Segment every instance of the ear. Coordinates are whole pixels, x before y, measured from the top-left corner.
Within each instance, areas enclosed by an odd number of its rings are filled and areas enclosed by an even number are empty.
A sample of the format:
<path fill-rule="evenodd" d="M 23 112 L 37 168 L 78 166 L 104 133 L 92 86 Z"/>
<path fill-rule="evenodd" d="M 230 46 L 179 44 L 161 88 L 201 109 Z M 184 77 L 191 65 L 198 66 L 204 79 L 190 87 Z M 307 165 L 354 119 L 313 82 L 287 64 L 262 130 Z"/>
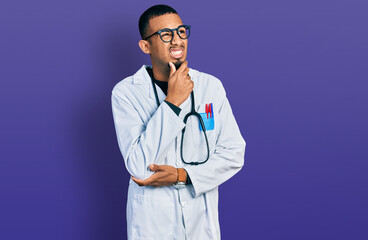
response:
<path fill-rule="evenodd" d="M 140 40 L 139 42 L 139 46 L 144 53 L 149 54 L 150 54 L 150 43 L 146 40 Z"/>

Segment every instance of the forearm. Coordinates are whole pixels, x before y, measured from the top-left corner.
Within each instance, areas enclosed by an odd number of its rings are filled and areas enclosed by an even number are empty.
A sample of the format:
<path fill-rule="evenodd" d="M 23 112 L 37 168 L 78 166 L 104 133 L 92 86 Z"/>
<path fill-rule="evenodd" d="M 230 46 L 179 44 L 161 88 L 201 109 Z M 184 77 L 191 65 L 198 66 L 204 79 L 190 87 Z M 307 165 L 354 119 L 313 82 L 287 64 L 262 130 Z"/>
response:
<path fill-rule="evenodd" d="M 149 164 L 155 163 L 159 163 L 165 158 L 170 147 L 173 143 L 176 137 L 185 125 L 182 121 L 170 107 L 167 103 L 163 102 L 145 125 L 141 119 L 141 118 L 132 106 L 123 100 L 113 94 L 112 97 L 112 106 L 115 126 L 120 149 L 124 158 L 126 167 L 130 174 L 138 178 L 146 178 L 149 171 L 148 168 Z"/>

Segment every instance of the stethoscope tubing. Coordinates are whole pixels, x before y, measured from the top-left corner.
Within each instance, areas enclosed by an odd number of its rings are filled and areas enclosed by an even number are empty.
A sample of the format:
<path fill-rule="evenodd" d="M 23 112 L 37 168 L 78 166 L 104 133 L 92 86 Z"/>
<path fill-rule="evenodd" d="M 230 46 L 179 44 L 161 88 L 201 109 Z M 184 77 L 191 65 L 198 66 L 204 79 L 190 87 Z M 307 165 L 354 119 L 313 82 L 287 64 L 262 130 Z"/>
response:
<path fill-rule="evenodd" d="M 199 113 L 195 111 L 195 106 L 194 91 L 192 91 L 191 94 L 191 112 L 185 115 L 183 122 L 186 124 L 189 117 L 193 115 L 197 117 L 198 118 L 202 128 L 205 137 L 207 150 L 207 155 L 206 160 L 205 160 L 201 162 L 188 162 L 184 160 L 183 153 L 183 149 L 184 135 L 186 127 L 182 129 L 181 146 L 180 150 L 181 154 L 181 158 L 184 163 L 190 165 L 196 165 L 203 164 L 208 161 L 210 153 L 209 148 L 208 140 L 204 123 L 202 118 Z M 158 97 L 157 91 L 153 78 L 151 78 L 152 84 L 154 90 L 156 101 L 158 108 L 160 104 Z"/>

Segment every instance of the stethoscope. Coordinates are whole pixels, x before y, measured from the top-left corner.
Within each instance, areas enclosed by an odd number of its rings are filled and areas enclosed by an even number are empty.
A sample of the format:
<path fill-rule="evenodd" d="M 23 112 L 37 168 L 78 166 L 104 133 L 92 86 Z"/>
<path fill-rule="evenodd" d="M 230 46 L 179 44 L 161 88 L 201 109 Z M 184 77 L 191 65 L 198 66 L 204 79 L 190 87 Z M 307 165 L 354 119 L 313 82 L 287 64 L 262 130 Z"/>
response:
<path fill-rule="evenodd" d="M 191 112 L 185 115 L 184 120 L 183 120 L 185 124 L 187 123 L 187 119 L 192 115 L 197 117 L 198 118 L 202 128 L 205 137 L 207 150 L 207 155 L 206 160 L 205 160 L 201 162 L 187 162 L 184 160 L 183 153 L 183 149 L 184 135 L 186 127 L 184 127 L 182 131 L 181 144 L 181 157 L 182 161 L 186 164 L 193 165 L 197 165 L 202 164 L 208 161 L 210 152 L 209 150 L 209 146 L 206 131 L 205 126 L 202 118 L 199 113 L 195 111 L 195 103 L 194 94 L 192 90 L 191 95 Z M 156 87 L 154 83 L 152 76 L 151 78 L 152 84 L 154 91 L 157 104 L 158 108 L 160 106 L 160 102 L 159 101 L 157 92 Z"/>

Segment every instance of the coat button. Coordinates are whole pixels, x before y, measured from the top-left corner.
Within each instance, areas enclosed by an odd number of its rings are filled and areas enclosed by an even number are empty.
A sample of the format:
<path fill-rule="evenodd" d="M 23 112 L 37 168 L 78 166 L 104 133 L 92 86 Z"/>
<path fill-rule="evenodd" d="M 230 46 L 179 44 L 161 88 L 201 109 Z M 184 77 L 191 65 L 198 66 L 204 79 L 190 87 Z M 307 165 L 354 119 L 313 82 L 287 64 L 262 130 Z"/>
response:
<path fill-rule="evenodd" d="M 181 204 L 183 208 L 186 207 L 187 203 L 186 202 L 182 202 L 182 204 Z"/>

